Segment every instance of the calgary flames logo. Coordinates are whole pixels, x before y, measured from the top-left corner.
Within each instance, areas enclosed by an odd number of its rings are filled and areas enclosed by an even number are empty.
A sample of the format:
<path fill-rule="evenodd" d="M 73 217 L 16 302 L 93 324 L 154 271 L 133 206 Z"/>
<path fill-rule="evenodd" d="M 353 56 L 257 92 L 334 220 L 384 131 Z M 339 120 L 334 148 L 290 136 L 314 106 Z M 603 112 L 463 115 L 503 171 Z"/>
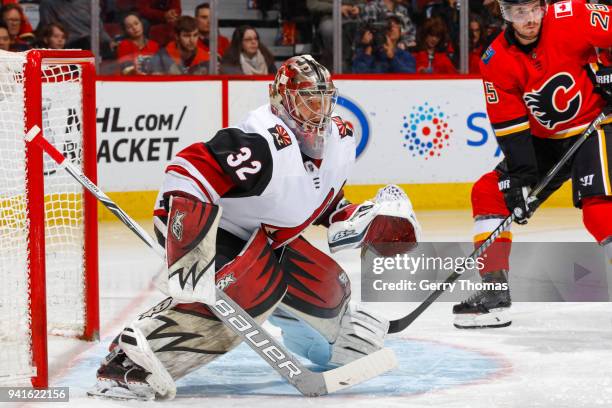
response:
<path fill-rule="evenodd" d="M 569 73 L 561 72 L 552 77 L 543 84 L 540 89 L 525 93 L 523 97 L 526 104 L 534 118 L 543 126 L 551 130 L 555 128 L 559 124 L 568 122 L 574 118 L 580 110 L 581 102 L 581 94 L 578 90 L 573 96 L 569 97 L 576 83 L 573 78 Z"/>

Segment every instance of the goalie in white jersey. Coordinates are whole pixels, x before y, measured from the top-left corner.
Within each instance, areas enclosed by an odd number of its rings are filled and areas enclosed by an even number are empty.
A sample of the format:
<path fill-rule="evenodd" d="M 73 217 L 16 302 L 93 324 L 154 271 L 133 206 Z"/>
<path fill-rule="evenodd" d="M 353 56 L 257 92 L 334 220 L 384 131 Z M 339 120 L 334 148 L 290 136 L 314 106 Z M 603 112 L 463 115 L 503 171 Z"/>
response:
<path fill-rule="evenodd" d="M 382 348 L 388 325 L 387 319 L 349 302 L 351 291 L 348 276 L 334 260 L 307 242 L 300 234 L 311 224 L 328 226 L 330 250 L 368 246 L 377 249 L 377 243 L 393 243 L 399 252 L 415 244 L 420 229 L 407 196 L 397 186 L 386 186 L 375 199 L 358 205 L 348 203 L 343 197 L 343 188 L 355 159 L 355 144 L 352 125 L 333 114 L 337 93 L 328 71 L 309 55 L 291 57 L 281 66 L 270 89 L 270 103 L 253 111 L 238 125 L 220 130 L 210 141 L 192 145 L 181 151 L 166 169 L 166 174 L 154 213 L 155 231 L 160 242 L 166 249 L 168 272 L 163 278 L 162 290 L 170 296 L 123 329 L 111 345 L 111 351 L 97 372 L 98 382 L 89 395 L 131 399 L 172 398 L 176 391 L 175 381 L 237 346 L 241 340 L 211 313 L 207 305 L 215 302 L 214 287 L 215 283 L 260 323 L 267 319 L 281 328 L 284 343 L 292 351 L 322 366 L 342 365 Z"/>

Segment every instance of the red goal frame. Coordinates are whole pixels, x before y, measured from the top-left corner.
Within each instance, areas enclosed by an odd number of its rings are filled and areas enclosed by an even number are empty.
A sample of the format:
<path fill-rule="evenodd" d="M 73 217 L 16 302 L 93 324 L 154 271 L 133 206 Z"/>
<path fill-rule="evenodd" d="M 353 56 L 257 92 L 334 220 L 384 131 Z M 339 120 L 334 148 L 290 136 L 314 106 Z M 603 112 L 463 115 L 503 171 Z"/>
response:
<path fill-rule="evenodd" d="M 45 269 L 45 221 L 43 161 L 43 150 L 32 143 L 26 143 L 28 207 L 29 233 L 28 237 L 30 273 L 29 278 L 32 366 L 36 368 L 36 374 L 31 380 L 34 387 L 47 387 L 49 382 L 47 340 L 46 276 Z M 42 88 L 43 80 L 42 67 L 44 63 L 80 65 L 82 69 L 82 143 L 83 171 L 91 181 L 97 183 L 95 95 L 95 60 L 91 52 L 76 50 L 32 50 L 27 53 L 24 70 L 25 126 L 26 133 L 36 125 L 42 130 Z M 83 200 L 84 228 L 85 304 L 84 329 L 78 338 L 91 341 L 99 338 L 98 248 L 97 205 L 96 199 L 84 191 Z"/>

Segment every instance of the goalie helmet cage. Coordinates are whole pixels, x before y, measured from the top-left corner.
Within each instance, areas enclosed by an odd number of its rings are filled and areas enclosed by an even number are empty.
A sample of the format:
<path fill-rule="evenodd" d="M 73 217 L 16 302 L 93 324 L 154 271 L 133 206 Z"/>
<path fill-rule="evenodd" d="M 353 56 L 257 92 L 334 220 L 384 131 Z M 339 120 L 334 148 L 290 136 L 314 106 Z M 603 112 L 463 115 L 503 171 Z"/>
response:
<path fill-rule="evenodd" d="M 96 180 L 95 76 L 94 59 L 90 52 L 75 50 L 33 50 L 23 53 L 0 52 L 0 323 L 0 385 L 32 385 L 36 387 L 48 387 L 47 337 L 48 333 L 90 340 L 97 339 L 99 330 L 97 229 L 97 204 L 95 198 L 88 194 L 33 143 L 25 143 L 25 134 L 35 126 L 74 164 L 79 166 L 92 181 Z"/>

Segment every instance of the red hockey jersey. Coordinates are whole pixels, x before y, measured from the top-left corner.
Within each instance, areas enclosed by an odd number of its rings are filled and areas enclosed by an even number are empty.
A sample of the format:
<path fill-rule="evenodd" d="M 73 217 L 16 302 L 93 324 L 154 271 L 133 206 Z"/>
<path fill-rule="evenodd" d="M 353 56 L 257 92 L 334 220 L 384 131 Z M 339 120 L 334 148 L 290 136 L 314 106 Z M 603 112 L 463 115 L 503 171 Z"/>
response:
<path fill-rule="evenodd" d="M 612 44 L 612 14 L 608 6 L 596 4 L 587 4 L 577 1 L 563 1 L 548 6 L 538 41 L 527 46 L 518 43 L 511 28 L 501 33 L 484 53 L 480 63 L 488 114 L 499 143 L 506 157 L 513 156 L 513 161 L 520 167 L 530 164 L 520 162 L 533 159 L 531 143 L 527 141 L 533 136 L 544 138 L 567 138 L 581 133 L 600 112 L 605 105 L 605 101 L 595 90 L 588 72 L 590 62 L 596 59 L 596 47 L 609 48 Z"/>

